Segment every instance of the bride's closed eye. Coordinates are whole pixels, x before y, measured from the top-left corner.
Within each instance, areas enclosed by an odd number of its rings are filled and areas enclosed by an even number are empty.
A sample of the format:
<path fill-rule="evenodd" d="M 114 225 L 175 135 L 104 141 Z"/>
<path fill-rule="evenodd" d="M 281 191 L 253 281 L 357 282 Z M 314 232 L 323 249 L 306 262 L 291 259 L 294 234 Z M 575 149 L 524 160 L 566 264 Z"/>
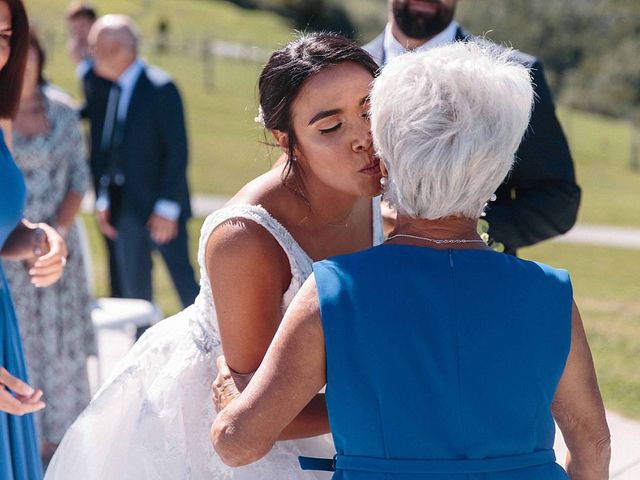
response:
<path fill-rule="evenodd" d="M 327 129 L 321 129 L 319 130 L 322 136 L 323 135 L 324 135 L 332 133 L 338 130 L 342 125 L 342 123 L 339 123 L 334 126 Z"/>

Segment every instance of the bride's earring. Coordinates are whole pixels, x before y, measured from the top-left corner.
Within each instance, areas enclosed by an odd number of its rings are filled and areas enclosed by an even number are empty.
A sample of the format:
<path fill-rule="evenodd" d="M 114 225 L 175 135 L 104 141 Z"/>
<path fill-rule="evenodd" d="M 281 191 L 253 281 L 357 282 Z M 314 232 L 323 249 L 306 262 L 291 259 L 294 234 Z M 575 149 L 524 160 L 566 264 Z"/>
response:
<path fill-rule="evenodd" d="M 382 176 L 379 181 L 382 188 L 385 189 L 388 185 L 388 177 Z"/>

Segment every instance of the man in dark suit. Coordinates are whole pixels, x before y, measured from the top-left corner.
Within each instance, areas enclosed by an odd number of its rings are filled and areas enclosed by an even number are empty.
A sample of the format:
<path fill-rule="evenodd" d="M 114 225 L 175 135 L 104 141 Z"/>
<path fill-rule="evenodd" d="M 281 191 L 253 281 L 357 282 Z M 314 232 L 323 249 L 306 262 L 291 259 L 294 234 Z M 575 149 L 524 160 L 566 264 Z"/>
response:
<path fill-rule="evenodd" d="M 555 108 L 551 93 L 545 78 L 541 61 L 534 57 L 515 51 L 514 58 L 531 69 L 532 79 L 535 86 L 536 100 L 528 131 L 517 153 L 517 160 L 512 172 L 496 193 L 497 199 L 490 204 L 486 216 L 489 226 L 489 234 L 494 240 L 503 244 L 507 252 L 515 255 L 518 249 L 567 232 L 575 224 L 580 200 L 580 189 L 576 183 L 573 162 L 566 139 L 555 113 Z M 364 47 L 382 67 L 393 58 L 409 50 L 424 50 L 455 41 L 463 41 L 470 36 L 453 20 L 457 0 L 389 0 L 389 19 L 385 31 Z"/>
<path fill-rule="evenodd" d="M 93 60 L 90 55 L 88 41 L 89 32 L 97 19 L 97 13 L 93 6 L 86 2 L 77 0 L 72 2 L 67 9 L 66 18 L 69 36 L 67 46 L 69 55 L 76 66 L 76 75 L 81 82 L 85 101 L 80 111 L 82 119 L 87 119 L 91 116 L 95 118 L 96 114 L 90 115 L 90 110 L 106 104 L 113 83 L 108 80 L 97 76 L 93 68 Z M 122 297 L 123 293 L 121 288 L 115 255 L 115 245 L 111 239 L 104 237 L 107 251 L 109 273 L 110 297 Z M 94 191 L 98 192 L 98 185 L 94 183 Z"/>
<path fill-rule="evenodd" d="M 87 98 L 87 109 L 91 124 L 91 162 L 97 196 L 96 207 L 100 228 L 104 235 L 114 242 L 117 267 L 124 297 L 152 300 L 151 251 L 158 248 L 168 268 L 183 305 L 191 305 L 199 290 L 188 255 L 188 241 L 186 225 L 191 213 L 186 172 L 188 151 L 182 103 L 178 90 L 167 74 L 158 68 L 145 64 L 138 56 L 138 40 L 137 29 L 130 18 L 120 15 L 107 15 L 97 20 L 88 38 L 93 60 L 93 69 L 85 81 L 91 82 L 92 76 L 108 80 L 112 84 L 106 95 L 101 87 Z"/>

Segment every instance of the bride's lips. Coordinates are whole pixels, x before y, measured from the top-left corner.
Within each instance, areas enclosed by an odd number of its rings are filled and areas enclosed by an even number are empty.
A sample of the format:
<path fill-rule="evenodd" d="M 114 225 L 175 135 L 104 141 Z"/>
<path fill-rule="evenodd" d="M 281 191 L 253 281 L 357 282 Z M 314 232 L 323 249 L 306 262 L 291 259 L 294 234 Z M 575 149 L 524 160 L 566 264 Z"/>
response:
<path fill-rule="evenodd" d="M 380 162 L 379 158 L 375 157 L 372 158 L 372 163 L 368 165 L 364 168 L 358 171 L 362 173 L 369 175 L 378 175 L 381 173 L 380 168 Z"/>

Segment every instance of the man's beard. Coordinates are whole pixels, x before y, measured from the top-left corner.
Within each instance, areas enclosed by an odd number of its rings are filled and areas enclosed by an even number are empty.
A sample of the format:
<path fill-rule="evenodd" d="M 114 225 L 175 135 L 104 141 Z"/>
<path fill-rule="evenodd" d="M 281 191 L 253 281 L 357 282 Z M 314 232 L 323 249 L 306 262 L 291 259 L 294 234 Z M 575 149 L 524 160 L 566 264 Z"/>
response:
<path fill-rule="evenodd" d="M 394 1 L 392 7 L 393 14 L 397 25 L 404 34 L 411 38 L 428 40 L 444 30 L 451 22 L 453 18 L 455 9 L 455 5 L 450 9 L 436 0 L 425 0 L 431 3 L 438 4 L 440 7 L 436 13 L 432 15 L 419 12 L 412 12 L 409 7 L 409 2 L 404 2 Z"/>

